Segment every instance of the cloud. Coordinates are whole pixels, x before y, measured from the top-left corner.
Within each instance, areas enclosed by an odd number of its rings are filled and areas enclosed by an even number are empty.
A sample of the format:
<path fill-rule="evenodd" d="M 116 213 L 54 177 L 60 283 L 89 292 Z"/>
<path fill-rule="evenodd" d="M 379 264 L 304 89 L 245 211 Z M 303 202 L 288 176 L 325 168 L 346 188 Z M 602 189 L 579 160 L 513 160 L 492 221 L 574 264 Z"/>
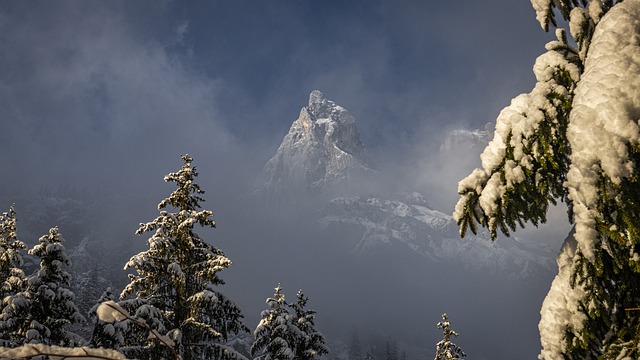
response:
<path fill-rule="evenodd" d="M 161 174 L 177 160 L 180 154 L 189 152 L 209 156 L 214 153 L 223 153 L 232 149 L 234 138 L 220 121 L 214 102 L 221 86 L 216 81 L 185 66 L 179 48 L 168 49 L 161 39 L 149 36 L 120 12 L 119 3 L 94 3 L 92 7 L 69 3 L 55 4 L 42 3 L 35 8 L 17 5 L 4 10 L 0 41 L 4 50 L 0 65 L 4 70 L 0 80 L 0 104 L 4 109 L 1 150 L 12 155 L 4 163 L 15 181 L 24 184 L 25 179 L 35 184 L 63 182 L 103 183 L 133 181 L 149 172 Z M 168 33 L 181 40 L 187 30 L 187 22 L 176 25 L 168 24 Z"/>

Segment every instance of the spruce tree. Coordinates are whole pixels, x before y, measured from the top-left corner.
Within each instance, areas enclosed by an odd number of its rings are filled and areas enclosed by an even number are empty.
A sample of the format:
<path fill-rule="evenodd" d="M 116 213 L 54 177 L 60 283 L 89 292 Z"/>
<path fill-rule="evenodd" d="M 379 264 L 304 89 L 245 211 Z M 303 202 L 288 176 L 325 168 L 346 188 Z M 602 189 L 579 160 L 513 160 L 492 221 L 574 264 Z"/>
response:
<path fill-rule="evenodd" d="M 456 337 L 460 334 L 451 329 L 449 320 L 446 314 L 442 314 L 442 321 L 437 324 L 438 328 L 443 330 L 443 338 L 436 345 L 436 352 L 434 360 L 449 360 L 464 359 L 466 355 L 459 346 L 452 342 L 452 337 Z"/>
<path fill-rule="evenodd" d="M 292 317 L 288 310 L 288 305 L 285 300 L 285 295 L 281 293 L 282 288 L 278 285 L 275 289 L 274 297 L 266 300 L 268 306 L 267 310 L 262 311 L 260 321 L 254 332 L 255 340 L 251 348 L 251 355 L 257 360 L 290 360 L 295 358 L 295 337 L 298 331 L 295 325 Z"/>
<path fill-rule="evenodd" d="M 281 360 L 285 359 L 312 360 L 329 353 L 323 335 L 315 329 L 315 311 L 306 309 L 308 299 L 300 289 L 297 294 L 297 302 L 289 304 L 285 300 L 285 295 L 281 293 L 282 289 L 279 284 L 273 297 L 266 300 L 269 308 L 261 313 L 261 319 L 254 333 L 255 341 L 251 348 L 251 354 L 258 359 L 267 360 Z"/>
<path fill-rule="evenodd" d="M 176 183 L 177 189 L 158 204 L 159 216 L 149 223 L 141 224 L 136 234 L 153 233 L 148 240 L 149 249 L 132 257 L 125 267 L 133 269 L 136 273 L 130 275 L 130 282 L 121 294 L 122 298 L 134 297 L 132 301 L 123 303 L 123 307 L 129 306 L 132 314 L 139 317 L 149 316 L 146 323 L 175 341 L 175 350 L 184 360 L 244 358 L 225 344 L 229 336 L 248 330 L 241 322 L 242 316 L 238 306 L 217 290 L 217 286 L 224 284 L 218 273 L 231 265 L 231 261 L 218 249 L 203 240 L 194 231 L 194 225 L 215 228 L 212 211 L 201 209 L 203 189 L 194 181 L 198 174 L 195 167 L 191 165 L 193 159 L 186 154 L 182 158 L 184 164 L 179 171 L 166 175 L 164 181 Z M 153 357 L 162 352 L 158 345 L 147 343 L 144 355 Z M 142 332 L 138 340 L 145 343 Z"/>
<path fill-rule="evenodd" d="M 387 340 L 385 343 L 384 353 L 383 356 L 383 360 L 398 360 L 398 351 L 395 342 Z"/>
<path fill-rule="evenodd" d="M 373 355 L 375 354 L 375 350 L 372 346 L 365 354 L 363 358 L 365 360 L 374 360 L 377 358 Z"/>
<path fill-rule="evenodd" d="M 568 204 L 570 221 L 574 223 L 575 233 L 568 237 L 558 257 L 559 271 L 543 304 L 539 328 L 543 347 L 540 359 L 593 359 L 603 356 L 614 358 L 622 354 L 638 358 L 640 312 L 626 310 L 640 305 L 640 200 L 640 132 L 637 121 L 640 110 L 640 90 L 636 85 L 640 76 L 640 23 L 640 1 L 583 0 L 531 0 L 539 21 L 545 31 L 556 26 L 556 40 L 546 45 L 547 52 L 537 59 L 534 68 L 537 82 L 532 92 L 518 96 L 499 114 L 493 139 L 481 156 L 482 166 L 459 183 L 460 198 L 454 214 L 463 235 L 468 228 L 475 232 L 477 224 L 488 228 L 495 240 L 498 230 L 507 235 L 526 222 L 536 225 L 545 221 L 549 205 L 559 200 Z M 571 40 L 555 17 L 557 13 L 568 23 Z"/>
<path fill-rule="evenodd" d="M 8 304 L 3 311 L 2 327 L 7 329 L 11 340 L 14 344 L 39 343 L 47 345 L 70 346 L 82 345 L 84 341 L 81 337 L 69 330 L 70 325 L 85 322 L 75 303 L 75 294 L 70 290 L 71 282 L 71 275 L 64 269 L 71 266 L 71 262 L 67 256 L 63 244 L 64 240 L 57 228 L 51 228 L 48 235 L 41 236 L 37 245 L 28 252 L 40 260 L 40 268 L 33 274 L 28 277 L 25 289 L 11 296 L 7 300 Z"/>
<path fill-rule="evenodd" d="M 23 264 L 21 252 L 26 249 L 26 245 L 17 238 L 15 210 L 11 206 L 9 211 L 5 212 L 0 215 L 0 281 L 0 301 L 3 301 L 7 296 L 12 295 L 21 290 L 25 279 L 24 273 L 20 268 Z"/>
<path fill-rule="evenodd" d="M 90 346 L 100 348 L 116 349 L 117 350 L 124 345 L 124 335 L 127 329 L 127 324 L 119 321 L 109 322 L 102 321 L 97 315 L 97 308 L 104 302 L 116 300 L 116 295 L 111 288 L 107 288 L 88 313 L 90 320 L 94 321 L 93 331 L 89 343 Z"/>
<path fill-rule="evenodd" d="M 295 325 L 299 330 L 295 344 L 295 359 L 300 360 L 313 360 L 329 352 L 323 335 L 315 329 L 315 311 L 306 309 L 308 299 L 300 289 L 297 294 L 297 302 L 290 305 L 294 310 L 294 314 Z"/>
<path fill-rule="evenodd" d="M 349 360 L 362 360 L 363 356 L 362 353 L 362 349 L 358 333 L 356 330 L 354 330 L 351 337 L 348 347 L 348 356 Z"/>
<path fill-rule="evenodd" d="M 6 312 L 9 299 L 18 292 L 22 290 L 26 277 L 20 267 L 23 265 L 23 260 L 20 252 L 26 249 L 26 245 L 17 238 L 15 210 L 12 206 L 7 213 L 5 212 L 0 215 L 0 316 L 0 346 L 9 346 L 12 344 L 9 332 L 13 322 L 17 321 Z"/>

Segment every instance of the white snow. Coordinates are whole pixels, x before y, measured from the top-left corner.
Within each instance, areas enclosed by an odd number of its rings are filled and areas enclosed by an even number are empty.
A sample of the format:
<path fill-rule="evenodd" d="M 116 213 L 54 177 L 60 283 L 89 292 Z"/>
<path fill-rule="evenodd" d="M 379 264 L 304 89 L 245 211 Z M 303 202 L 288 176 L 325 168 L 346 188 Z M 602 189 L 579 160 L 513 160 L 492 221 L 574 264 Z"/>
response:
<path fill-rule="evenodd" d="M 501 111 L 496 121 L 496 126 L 494 137 L 485 149 L 481 155 L 482 168 L 475 170 L 458 184 L 458 192 L 462 194 L 469 190 L 473 191 L 479 195 L 478 202 L 484 213 L 492 219 L 498 210 L 498 199 L 504 196 L 508 189 L 525 180 L 524 169 L 532 169 L 532 160 L 531 155 L 526 154 L 524 149 L 530 146 L 535 140 L 533 136 L 541 123 L 555 116 L 555 105 L 548 97 L 549 93 L 566 94 L 567 90 L 555 82 L 552 76 L 559 69 L 567 71 L 574 81 L 578 81 L 580 76 L 578 67 L 574 64 L 570 63 L 556 51 L 548 51 L 536 59 L 533 69 L 538 82 L 530 93 L 517 96 L 512 100 L 510 105 Z M 505 159 L 507 146 L 506 141 L 511 136 L 509 146 L 513 147 L 514 159 L 507 162 L 505 166 L 505 174 L 506 182 L 502 181 L 500 174 L 497 170 Z M 458 220 L 463 217 L 464 206 L 469 197 L 463 195 L 456 206 L 453 217 Z"/>
<path fill-rule="evenodd" d="M 572 146 L 571 165 L 567 178 L 566 186 L 570 189 L 569 197 L 575 203 L 576 219 L 576 237 L 580 248 L 588 258 L 592 260 L 594 247 L 597 240 L 597 234 L 593 228 L 597 195 L 597 183 L 600 169 L 615 183 L 619 183 L 623 177 L 629 176 L 635 164 L 628 158 L 627 144 L 637 145 L 640 139 L 640 133 L 637 121 L 640 116 L 640 90 L 637 79 L 640 79 L 640 42 L 638 36 L 640 32 L 640 2 L 632 0 L 616 5 L 602 20 L 596 28 L 585 65 L 585 71 L 576 91 L 568 129 L 568 138 Z"/>
<path fill-rule="evenodd" d="M 640 137 L 637 121 L 640 117 L 640 29 L 640 0 L 628 0 L 613 7 L 600 21 L 596 27 L 585 63 L 585 71 L 576 89 L 568 130 L 568 139 L 572 145 L 571 164 L 565 185 L 569 190 L 569 198 L 573 201 L 576 227 L 575 239 L 566 242 L 558 258 L 559 271 L 543 304 L 539 326 L 543 348 L 539 359 L 562 359 L 564 331 L 571 325 L 575 332 L 581 330 L 584 317 L 578 309 L 578 302 L 585 292 L 580 286 L 570 287 L 570 278 L 575 262 L 574 257 L 579 250 L 587 259 L 594 260 L 594 251 L 599 241 L 595 226 L 599 176 L 601 171 L 615 183 L 628 176 L 635 165 L 628 157 L 626 144 L 638 145 Z M 588 11 L 598 12 L 597 4 Z"/>
<path fill-rule="evenodd" d="M 124 355 L 114 350 L 109 349 L 81 347 L 69 348 L 54 346 L 49 346 L 42 344 L 28 344 L 15 348 L 6 348 L 0 347 L 0 358 L 6 359 L 13 358 L 23 358 L 28 359 L 36 357 L 40 355 L 48 355 L 50 360 L 59 360 L 71 358 L 81 360 L 98 359 L 127 360 Z"/>
<path fill-rule="evenodd" d="M 96 311 L 97 316 L 100 320 L 105 322 L 112 323 L 118 321 L 122 321 L 130 317 L 127 311 L 124 309 L 117 303 L 112 300 L 103 302 L 99 305 Z"/>
<path fill-rule="evenodd" d="M 536 13 L 536 17 L 539 23 L 541 24 L 542 28 L 546 30 L 548 26 L 547 18 L 551 10 L 552 0 L 531 0 L 532 5 Z"/>

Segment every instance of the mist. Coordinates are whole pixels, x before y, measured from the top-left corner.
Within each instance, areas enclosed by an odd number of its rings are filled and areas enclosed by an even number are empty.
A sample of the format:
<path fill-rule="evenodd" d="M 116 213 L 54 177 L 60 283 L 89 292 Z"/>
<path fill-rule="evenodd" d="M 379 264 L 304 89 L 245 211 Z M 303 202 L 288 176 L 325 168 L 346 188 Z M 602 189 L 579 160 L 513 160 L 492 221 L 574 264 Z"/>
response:
<path fill-rule="evenodd" d="M 411 354 L 431 356 L 440 335 L 435 325 L 443 312 L 449 313 L 454 329 L 462 334 L 458 342 L 474 359 L 535 357 L 539 347 L 537 327 L 539 309 L 554 272 L 531 283 L 521 283 L 491 274 L 474 273 L 461 263 L 435 263 L 402 251 L 353 254 L 349 234 L 327 232 L 316 224 L 329 197 L 320 198 L 310 210 L 274 211 L 252 199 L 258 176 L 314 89 L 319 89 L 354 115 L 376 175 L 359 184 L 369 195 L 419 191 L 434 209 L 450 214 L 457 200 L 457 182 L 478 166 L 483 144 L 442 150 L 443 141 L 452 130 L 492 130 L 496 115 L 512 98 L 533 86 L 532 64 L 550 36 L 541 31 L 529 3 L 380 1 L 275 3 L 240 1 L 226 4 L 205 2 L 38 2 L 28 4 L 0 2 L 0 106 L 3 110 L 0 143 L 4 169 L 0 187 L 1 212 L 16 204 L 20 238 L 31 245 L 52 226 L 59 226 L 70 250 L 89 238 L 89 256 L 109 270 L 113 287 L 121 289 L 127 280 L 122 267 L 129 257 L 146 248 L 146 237 L 133 235 L 139 224 L 157 216 L 156 204 L 174 190 L 162 180 L 165 174 L 179 169 L 182 153 L 193 156 L 208 209 L 213 211 L 218 228 L 199 232 L 202 237 L 223 250 L 234 264 L 221 275 L 228 282 L 220 289 L 242 307 L 248 328 L 254 328 L 274 287 L 280 283 L 290 300 L 301 287 L 310 298 L 310 306 L 318 311 L 319 328 L 339 350 L 356 329 L 366 345 L 384 344 L 384 339 L 394 340 Z M 528 228 L 514 235 L 557 251 L 568 230 L 565 208 L 552 209 L 543 229 Z"/>

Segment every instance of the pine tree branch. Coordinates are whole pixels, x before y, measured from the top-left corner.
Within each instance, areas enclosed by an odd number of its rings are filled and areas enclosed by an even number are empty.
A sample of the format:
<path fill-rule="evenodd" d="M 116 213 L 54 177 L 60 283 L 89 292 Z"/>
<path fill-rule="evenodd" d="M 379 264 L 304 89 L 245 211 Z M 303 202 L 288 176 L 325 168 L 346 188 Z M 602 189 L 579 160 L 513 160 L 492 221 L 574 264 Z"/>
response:
<path fill-rule="evenodd" d="M 139 319 L 132 317 L 123 309 L 114 302 L 113 301 L 109 301 L 101 304 L 101 306 L 106 306 L 120 314 L 124 318 L 122 319 L 127 319 L 143 327 L 149 331 L 150 335 L 154 337 L 167 347 L 172 354 L 176 360 L 182 360 L 182 358 L 176 351 L 173 344 L 168 341 L 172 341 L 165 336 L 161 335 L 158 331 L 152 328 L 148 325 L 144 319 Z"/>
<path fill-rule="evenodd" d="M 99 348 L 89 348 L 85 347 L 77 348 L 68 348 L 56 346 L 49 346 L 42 344 L 26 344 L 17 348 L 8 348 L 0 347 L 0 358 L 23 359 L 31 359 L 38 356 L 44 356 L 55 357 L 62 360 L 67 359 L 79 358 L 86 359 L 109 360 L 126 360 L 123 354 L 115 350 Z"/>

